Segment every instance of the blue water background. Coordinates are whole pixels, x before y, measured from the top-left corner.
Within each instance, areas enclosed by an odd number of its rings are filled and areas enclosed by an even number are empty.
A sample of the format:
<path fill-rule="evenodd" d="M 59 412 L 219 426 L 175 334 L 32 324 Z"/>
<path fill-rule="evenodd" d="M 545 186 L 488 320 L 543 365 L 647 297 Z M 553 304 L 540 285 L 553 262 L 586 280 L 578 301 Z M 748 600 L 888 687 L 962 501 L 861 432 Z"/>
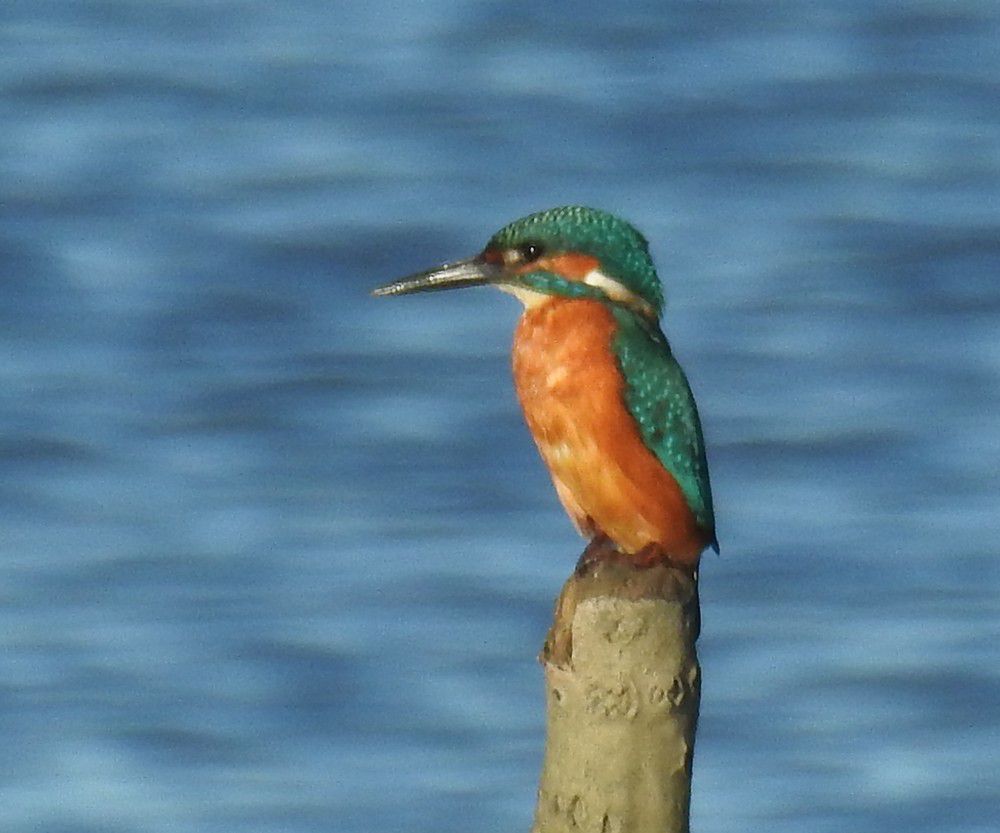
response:
<path fill-rule="evenodd" d="M 0 8 L 0 541 L 0 830 L 109 833 L 526 831 L 533 807 L 544 731 L 539 649 L 555 596 L 581 548 L 536 457 L 513 396 L 507 356 L 517 303 L 488 290 L 379 302 L 366 295 L 375 283 L 475 251 L 498 226 L 532 210 L 576 201 L 624 214 L 648 235 L 669 296 L 664 325 L 692 380 L 705 422 L 723 553 L 703 562 L 704 688 L 692 807 L 696 831 L 995 832 L 1000 814 L 1000 483 L 1000 7 L 983 2 L 597 3 L 390 3 L 7 0 Z"/>

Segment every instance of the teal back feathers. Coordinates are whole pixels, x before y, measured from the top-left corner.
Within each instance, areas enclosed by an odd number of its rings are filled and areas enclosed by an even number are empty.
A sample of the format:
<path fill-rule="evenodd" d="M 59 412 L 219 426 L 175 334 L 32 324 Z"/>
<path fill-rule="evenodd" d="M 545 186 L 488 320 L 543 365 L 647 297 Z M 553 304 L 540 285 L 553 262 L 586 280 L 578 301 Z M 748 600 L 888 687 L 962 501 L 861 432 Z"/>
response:
<path fill-rule="evenodd" d="M 612 346 L 626 383 L 625 404 L 638 425 L 644 441 L 677 482 L 700 527 L 711 535 L 710 544 L 717 550 L 713 504 L 701 425 L 694 398 L 685 375 L 675 358 L 664 335 L 655 325 L 643 321 L 627 310 L 614 309 L 618 330 Z"/>

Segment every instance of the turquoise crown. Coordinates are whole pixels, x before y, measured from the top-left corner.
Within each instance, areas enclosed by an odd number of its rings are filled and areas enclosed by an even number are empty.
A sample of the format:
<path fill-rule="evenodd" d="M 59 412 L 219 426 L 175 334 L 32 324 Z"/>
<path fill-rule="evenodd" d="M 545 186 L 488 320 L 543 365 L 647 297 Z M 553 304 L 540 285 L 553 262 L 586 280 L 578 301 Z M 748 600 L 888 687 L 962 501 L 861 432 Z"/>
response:
<path fill-rule="evenodd" d="M 644 236 L 629 223 L 607 212 L 583 206 L 563 206 L 535 213 L 515 221 L 496 232 L 487 244 L 487 249 L 509 249 L 534 244 L 542 247 L 546 254 L 574 252 L 589 255 L 597 259 L 604 274 L 614 279 L 648 303 L 659 316 L 664 303 L 662 287 L 648 250 L 648 243 Z"/>

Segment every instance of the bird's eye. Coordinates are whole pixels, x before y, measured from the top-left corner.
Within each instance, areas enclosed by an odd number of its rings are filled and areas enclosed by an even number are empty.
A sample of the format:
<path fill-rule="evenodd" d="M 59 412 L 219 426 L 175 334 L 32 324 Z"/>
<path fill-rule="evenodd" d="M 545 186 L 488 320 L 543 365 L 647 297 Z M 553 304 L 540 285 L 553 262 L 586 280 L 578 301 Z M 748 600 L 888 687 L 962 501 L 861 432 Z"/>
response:
<path fill-rule="evenodd" d="M 518 248 L 520 258 L 523 263 L 529 263 L 537 260 L 543 255 L 543 247 L 537 243 L 530 242 L 522 245 Z"/>

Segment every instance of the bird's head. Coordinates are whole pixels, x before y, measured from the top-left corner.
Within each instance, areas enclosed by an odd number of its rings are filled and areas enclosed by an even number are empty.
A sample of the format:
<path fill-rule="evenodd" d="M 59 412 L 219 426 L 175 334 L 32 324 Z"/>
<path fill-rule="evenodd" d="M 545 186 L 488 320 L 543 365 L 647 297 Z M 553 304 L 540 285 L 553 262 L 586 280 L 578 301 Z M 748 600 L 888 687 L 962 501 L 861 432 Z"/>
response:
<path fill-rule="evenodd" d="M 553 296 L 593 299 L 626 307 L 648 320 L 656 321 L 661 313 L 663 302 L 661 285 L 649 254 L 647 241 L 633 226 L 609 213 L 581 206 L 565 206 L 536 213 L 510 223 L 492 236 L 481 253 L 469 259 L 443 265 L 376 289 L 373 294 L 381 296 L 490 284 L 514 294 L 529 306 Z"/>

